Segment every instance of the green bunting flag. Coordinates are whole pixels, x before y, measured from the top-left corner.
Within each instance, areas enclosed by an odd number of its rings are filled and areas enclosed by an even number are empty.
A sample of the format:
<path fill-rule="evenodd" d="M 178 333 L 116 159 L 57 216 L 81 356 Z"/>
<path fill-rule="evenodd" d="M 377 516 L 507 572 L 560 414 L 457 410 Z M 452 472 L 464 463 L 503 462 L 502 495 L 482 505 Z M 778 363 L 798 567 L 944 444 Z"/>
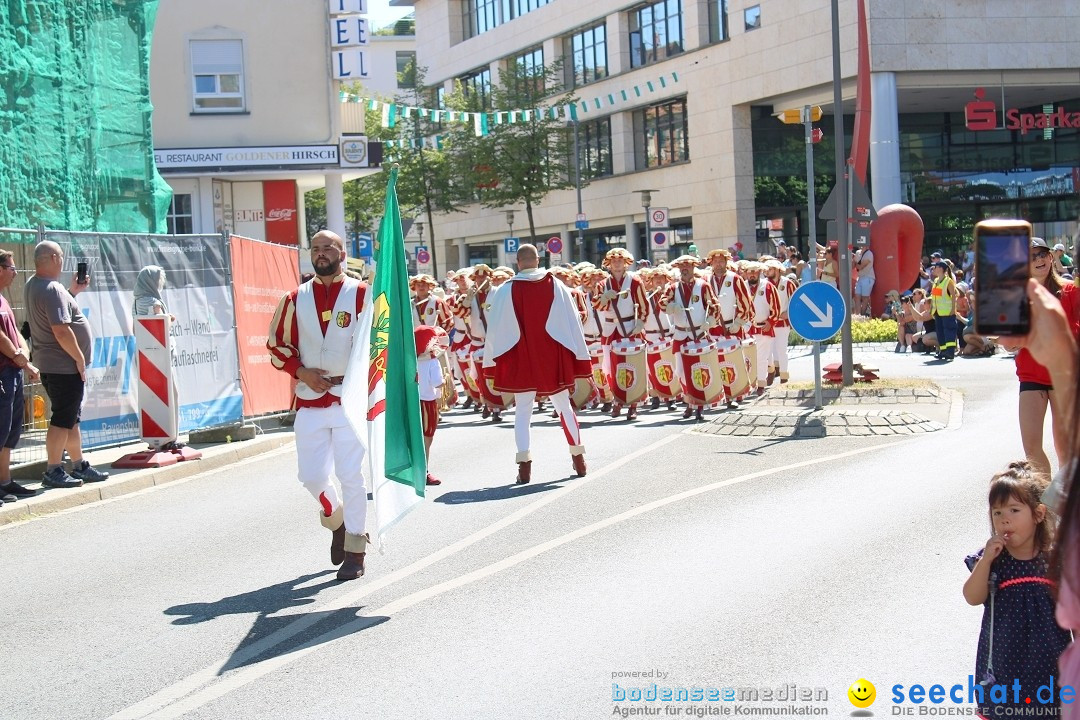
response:
<path fill-rule="evenodd" d="M 562 119 L 567 122 L 577 122 L 579 113 L 589 113 L 591 104 L 593 110 L 603 110 L 605 97 L 608 108 L 644 96 L 641 86 L 635 85 L 593 98 L 541 108 L 496 110 L 490 112 L 478 113 L 397 105 L 372 98 L 364 98 L 342 90 L 340 94 L 341 102 L 366 103 L 367 110 L 380 110 L 382 128 L 394 128 L 398 117 L 412 118 L 414 113 L 433 122 L 471 122 L 477 136 L 489 135 L 491 125 L 515 124 L 519 122 L 530 122 L 534 119 Z M 677 72 L 671 72 L 656 79 L 661 89 L 681 82 Z M 650 94 L 656 92 L 658 88 L 652 79 L 643 83 Z M 383 141 L 389 147 L 396 147 L 393 141 Z"/>

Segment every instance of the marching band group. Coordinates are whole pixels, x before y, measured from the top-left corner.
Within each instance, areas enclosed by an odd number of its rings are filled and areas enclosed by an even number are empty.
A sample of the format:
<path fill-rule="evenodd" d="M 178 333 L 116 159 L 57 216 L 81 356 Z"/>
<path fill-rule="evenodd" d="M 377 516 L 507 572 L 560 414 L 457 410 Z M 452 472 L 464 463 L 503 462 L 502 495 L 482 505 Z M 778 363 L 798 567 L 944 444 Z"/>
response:
<path fill-rule="evenodd" d="M 634 258 L 623 248 L 609 250 L 598 268 L 587 261 L 571 267 L 552 267 L 551 274 L 571 289 L 592 361 L 592 377 L 578 380 L 571 397 L 576 410 L 599 408 L 617 419 L 625 407 L 627 420 L 634 420 L 642 403 L 674 410 L 677 400 L 686 404 L 682 417 L 701 419 L 705 408 L 734 407 L 749 396 L 761 396 L 775 380 L 788 381 L 788 305 L 797 283 L 780 261 L 770 256 L 733 262 L 729 250 L 711 250 L 703 260 L 686 254 L 664 265 L 633 270 Z M 440 283 L 424 273 L 412 278 L 414 325 L 439 326 L 452 336 L 449 351 L 441 358 L 448 370 L 442 400 L 445 407 L 456 405 L 458 384 L 466 396 L 462 407 L 470 407 L 497 421 L 514 400 L 514 395 L 494 391 L 490 368 L 484 368 L 484 350 L 490 328 L 488 320 L 493 294 L 514 275 L 511 269 L 481 264 L 452 273 L 445 299 L 434 292 Z"/>

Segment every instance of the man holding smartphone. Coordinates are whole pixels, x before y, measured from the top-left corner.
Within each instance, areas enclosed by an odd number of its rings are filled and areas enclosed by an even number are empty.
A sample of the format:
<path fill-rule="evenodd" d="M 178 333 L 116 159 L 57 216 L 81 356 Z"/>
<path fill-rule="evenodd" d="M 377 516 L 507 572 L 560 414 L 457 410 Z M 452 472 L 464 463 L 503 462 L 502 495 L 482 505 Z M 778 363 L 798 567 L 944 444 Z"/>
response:
<path fill-rule="evenodd" d="M 86 482 L 101 482 L 109 476 L 95 469 L 83 457 L 79 423 L 85 385 L 87 358 L 91 357 L 92 339 L 90 328 L 75 299 L 76 295 L 89 287 L 89 277 L 66 288 L 59 281 L 63 268 L 64 252 L 56 242 L 44 241 L 36 245 L 34 253 L 35 273 L 25 285 L 25 300 L 31 331 L 35 360 L 40 372 L 42 384 L 51 402 L 52 412 L 46 436 L 47 469 L 42 481 L 45 486 L 59 488 L 77 487 Z M 65 448 L 72 459 L 72 470 L 70 474 L 63 467 L 62 458 Z"/>

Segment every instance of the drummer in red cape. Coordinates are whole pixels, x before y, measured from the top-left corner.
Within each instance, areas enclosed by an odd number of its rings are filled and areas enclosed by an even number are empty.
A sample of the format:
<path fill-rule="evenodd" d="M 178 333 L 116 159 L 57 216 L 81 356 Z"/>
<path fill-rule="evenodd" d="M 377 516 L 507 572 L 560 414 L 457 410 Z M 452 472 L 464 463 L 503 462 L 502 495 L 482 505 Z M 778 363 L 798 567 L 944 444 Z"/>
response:
<path fill-rule="evenodd" d="M 684 356 L 689 345 L 711 340 L 710 331 L 721 322 L 720 307 L 708 282 L 695 276 L 695 269 L 699 261 L 695 256 L 684 255 L 669 263 L 680 272 L 679 281 L 669 290 L 662 303 L 672 322 L 675 354 Z M 687 406 L 682 417 L 689 418 L 692 414 L 701 421 L 705 402 L 701 393 L 692 391 L 692 380 L 682 368 L 689 366 L 680 361 L 680 376 L 683 386 L 683 397 Z M 717 372 L 708 378 L 707 384 L 713 388 L 719 388 L 720 378 Z"/>
<path fill-rule="evenodd" d="M 769 359 L 773 356 L 773 350 L 776 339 L 775 329 L 781 318 L 780 297 L 775 285 L 764 275 L 764 264 L 756 262 L 745 263 L 746 278 L 753 295 L 753 308 L 754 312 L 750 331 L 757 345 L 757 396 L 764 395 L 768 382 L 767 376 Z"/>
<path fill-rule="evenodd" d="M 628 378 L 625 372 L 621 377 L 617 371 L 618 363 L 612 352 L 623 345 L 641 345 L 641 367 L 646 373 L 644 324 L 648 311 L 648 301 L 644 285 L 636 274 L 628 271 L 634 262 L 633 256 L 624 248 L 614 248 L 606 253 L 602 265 L 610 274 L 602 293 L 594 302 L 604 321 L 604 340 L 612 392 L 615 397 L 615 405 L 611 417 L 618 417 L 624 404 L 629 406 L 627 420 L 634 420 L 637 416 L 637 402 L 648 393 L 639 391 L 648 387 L 644 376 L 630 378 L 634 381 L 628 389 L 619 382 L 619 377 Z"/>
<path fill-rule="evenodd" d="M 367 496 L 363 474 L 364 448 L 342 410 L 341 398 L 344 376 L 352 351 L 357 322 L 362 312 L 367 286 L 344 273 L 346 255 L 342 238 L 324 229 L 311 238 L 310 253 L 316 276 L 281 298 L 271 324 L 267 344 L 272 365 L 297 380 L 293 406 L 296 410 L 294 429 L 300 482 L 319 503 L 321 523 L 332 531 L 331 562 L 340 566 L 336 578 L 349 581 L 363 575 L 368 536 L 365 532 Z M 342 485 L 340 494 L 330 475 L 336 476 Z"/>
<path fill-rule="evenodd" d="M 788 382 L 790 377 L 788 369 L 788 344 L 791 328 L 789 317 L 789 310 L 790 298 L 797 288 L 794 279 L 787 274 L 785 269 L 780 261 L 776 259 L 771 259 L 765 262 L 766 275 L 776 288 L 780 306 L 780 316 L 774 327 L 775 339 L 773 343 L 773 350 L 769 368 L 768 383 L 775 377 L 779 377 L 781 385 Z"/>
<path fill-rule="evenodd" d="M 569 290 L 546 270 L 540 269 L 537 250 L 532 244 L 523 244 L 517 251 L 518 273 L 491 298 L 490 329 L 484 355 L 485 367 L 494 366 L 494 386 L 496 391 L 515 394 L 515 435 L 518 467 L 517 484 L 529 483 L 531 476 L 530 423 L 536 396 L 548 396 L 559 414 L 562 427 L 569 446 L 574 471 L 579 477 L 585 475 L 586 469 L 580 426 L 570 401 L 570 392 L 578 379 L 591 376 L 591 364 L 575 302 Z"/>

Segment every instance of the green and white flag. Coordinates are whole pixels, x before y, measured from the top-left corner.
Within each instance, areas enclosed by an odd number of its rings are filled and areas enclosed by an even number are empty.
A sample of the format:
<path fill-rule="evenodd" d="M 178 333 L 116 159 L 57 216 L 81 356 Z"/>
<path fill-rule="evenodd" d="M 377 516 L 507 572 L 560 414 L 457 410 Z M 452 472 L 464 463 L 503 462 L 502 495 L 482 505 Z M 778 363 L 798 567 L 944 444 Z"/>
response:
<path fill-rule="evenodd" d="M 397 167 L 391 169 L 384 210 L 374 250 L 376 273 L 373 283 L 368 287 L 363 313 L 357 325 L 357 333 L 343 391 L 342 404 L 347 418 L 365 447 L 365 477 L 374 503 L 375 533 L 379 547 L 383 547 L 386 532 L 425 497 L 426 467 L 416 369 L 417 365 L 410 302 L 406 254 L 396 191 Z"/>

